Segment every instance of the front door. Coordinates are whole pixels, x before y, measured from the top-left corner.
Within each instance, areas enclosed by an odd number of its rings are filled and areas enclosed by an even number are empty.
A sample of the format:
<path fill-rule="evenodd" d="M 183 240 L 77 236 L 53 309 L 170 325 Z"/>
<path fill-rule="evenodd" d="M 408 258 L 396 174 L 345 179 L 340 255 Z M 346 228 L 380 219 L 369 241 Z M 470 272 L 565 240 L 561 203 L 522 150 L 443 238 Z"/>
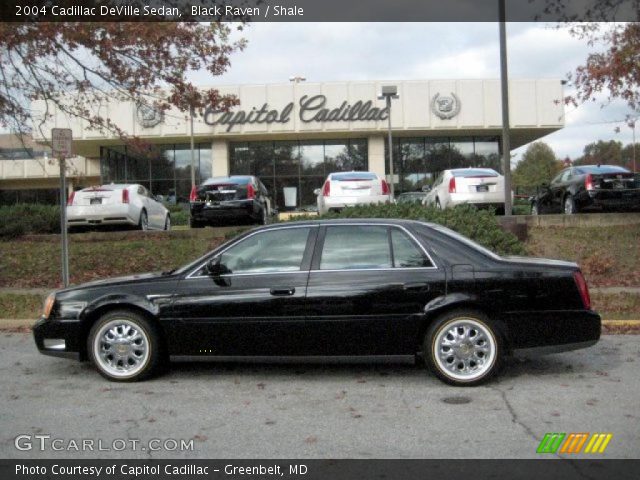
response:
<path fill-rule="evenodd" d="M 402 355 L 418 352 L 418 330 L 428 301 L 445 293 L 445 274 L 443 269 L 437 267 L 408 231 L 396 226 L 356 224 L 352 225 L 331 225 L 322 228 L 312 263 L 307 291 L 308 327 L 316 341 L 306 346 L 310 354 L 355 355 Z"/>
<path fill-rule="evenodd" d="M 260 231 L 241 240 L 216 256 L 225 273 L 213 276 L 208 274 L 204 265 L 181 281 L 170 309 L 172 320 L 166 323 L 176 332 L 168 332 L 177 348 L 172 354 L 205 355 L 277 355 L 300 354 L 299 346 L 305 333 L 304 319 L 306 290 L 310 260 L 317 227 L 291 227 Z"/>

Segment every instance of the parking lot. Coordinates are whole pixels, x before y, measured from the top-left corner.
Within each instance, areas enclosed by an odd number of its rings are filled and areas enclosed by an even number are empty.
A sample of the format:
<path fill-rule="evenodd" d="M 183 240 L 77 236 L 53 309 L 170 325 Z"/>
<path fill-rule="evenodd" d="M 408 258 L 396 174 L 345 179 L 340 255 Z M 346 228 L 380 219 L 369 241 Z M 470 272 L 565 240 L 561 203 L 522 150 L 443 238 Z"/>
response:
<path fill-rule="evenodd" d="M 400 364 L 352 364 L 348 365 L 208 363 L 175 364 L 167 375 L 145 383 L 121 384 L 105 382 L 88 364 L 38 355 L 30 334 L 1 332 L 0 337 L 1 426 L 0 455 L 4 458 L 297 458 L 534 458 L 540 441 L 546 432 L 609 432 L 614 435 L 603 457 L 610 458 L 633 458 L 640 454 L 637 438 L 640 410 L 640 376 L 636 373 L 640 360 L 639 336 L 605 336 L 595 348 L 533 359 L 511 359 L 499 379 L 486 386 L 466 389 L 445 386 L 419 366 Z M 151 451 L 145 447 L 151 439 L 159 439 L 158 447 L 166 440 L 193 440 L 191 450 L 172 449 Z M 40 449 L 34 435 L 51 435 L 61 450 Z M 69 447 L 69 441 L 95 440 L 94 450 L 82 452 Z M 18 435 L 30 435 L 32 449 L 22 451 L 13 446 Z M 135 452 L 129 445 L 121 452 L 119 440 L 139 439 Z M 96 451 L 99 441 L 103 450 Z"/>

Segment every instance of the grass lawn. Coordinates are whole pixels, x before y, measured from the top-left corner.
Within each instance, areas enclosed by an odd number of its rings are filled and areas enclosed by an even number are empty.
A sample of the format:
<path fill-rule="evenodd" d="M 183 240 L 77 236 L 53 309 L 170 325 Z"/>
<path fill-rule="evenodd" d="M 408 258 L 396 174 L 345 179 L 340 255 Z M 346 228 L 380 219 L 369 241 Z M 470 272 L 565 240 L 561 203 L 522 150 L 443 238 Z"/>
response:
<path fill-rule="evenodd" d="M 7 319 L 31 319 L 35 320 L 41 313 L 43 305 L 43 297 L 39 295 L 30 295 L 7 293 L 0 293 L 0 318 Z"/>
<path fill-rule="evenodd" d="M 640 225 L 627 225 L 625 226 L 593 227 L 567 228 L 561 227 L 538 227 L 529 229 L 529 237 L 526 246 L 529 255 L 574 261 L 579 264 L 590 286 L 594 287 L 621 286 L 640 286 Z"/>
<path fill-rule="evenodd" d="M 120 232 L 75 234 L 70 236 L 69 248 L 71 283 L 76 284 L 92 280 L 128 274 L 170 269 L 186 264 L 214 248 L 224 241 L 224 237 L 233 231 L 223 231 L 216 229 L 206 228 L 202 229 L 170 232 Z M 38 288 L 56 288 L 60 286 L 60 245 L 58 235 L 28 237 L 8 242 L 0 242 L 0 287 Z"/>

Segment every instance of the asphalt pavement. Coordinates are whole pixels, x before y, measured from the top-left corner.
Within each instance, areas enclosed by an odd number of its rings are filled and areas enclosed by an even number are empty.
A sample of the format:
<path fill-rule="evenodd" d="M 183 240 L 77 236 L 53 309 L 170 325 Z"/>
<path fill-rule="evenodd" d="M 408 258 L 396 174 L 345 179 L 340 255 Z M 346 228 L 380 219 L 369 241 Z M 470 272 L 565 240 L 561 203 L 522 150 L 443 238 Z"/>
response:
<path fill-rule="evenodd" d="M 89 364 L 39 355 L 29 334 L 0 332 L 0 458 L 410 458 L 536 458 L 536 449 L 546 432 L 612 433 L 612 438 L 602 458 L 639 458 L 638 434 L 640 425 L 640 337 L 636 335 L 606 335 L 595 348 L 529 359 L 509 359 L 501 377 L 484 387 L 457 388 L 444 385 L 419 366 L 407 364 L 305 364 L 175 363 L 168 374 L 148 382 L 129 384 L 110 383 L 99 376 Z"/>

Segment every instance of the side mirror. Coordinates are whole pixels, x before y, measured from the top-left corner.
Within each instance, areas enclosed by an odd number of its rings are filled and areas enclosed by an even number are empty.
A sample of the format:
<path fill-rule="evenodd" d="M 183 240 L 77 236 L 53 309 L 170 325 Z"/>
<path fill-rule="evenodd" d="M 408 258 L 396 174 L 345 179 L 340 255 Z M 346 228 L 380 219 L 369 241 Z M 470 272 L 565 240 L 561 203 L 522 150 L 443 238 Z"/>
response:
<path fill-rule="evenodd" d="M 220 257 L 215 257 L 207 262 L 205 265 L 205 270 L 207 274 L 214 277 L 218 277 L 224 274 L 230 273 L 230 271 L 225 265 L 220 263 Z"/>
<path fill-rule="evenodd" d="M 313 190 L 314 195 L 319 196 L 321 193 L 321 189 L 319 188 L 317 188 Z"/>

